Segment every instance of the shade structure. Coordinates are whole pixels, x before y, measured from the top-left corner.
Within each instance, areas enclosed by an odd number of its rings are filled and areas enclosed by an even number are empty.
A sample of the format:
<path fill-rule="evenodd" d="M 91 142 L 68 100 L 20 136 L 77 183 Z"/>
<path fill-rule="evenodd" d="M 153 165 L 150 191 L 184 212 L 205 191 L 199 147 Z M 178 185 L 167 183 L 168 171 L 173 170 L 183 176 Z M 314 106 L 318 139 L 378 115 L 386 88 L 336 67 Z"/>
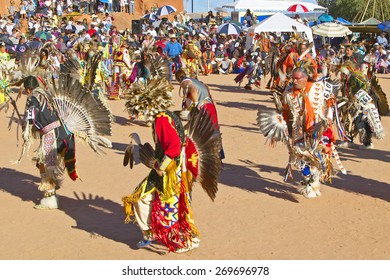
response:
<path fill-rule="evenodd" d="M 320 15 L 318 18 L 319 21 L 323 23 L 328 22 L 332 22 L 334 19 L 331 15 L 327 14 L 323 13 L 325 14 Z"/>
<path fill-rule="evenodd" d="M 142 16 L 143 19 L 147 19 L 153 22 L 154 21 L 158 20 L 158 16 L 154 13 L 150 13 L 148 14 L 144 14 L 146 15 Z"/>
<path fill-rule="evenodd" d="M 241 28 L 235 24 L 229 23 L 225 23 L 221 25 L 217 28 L 218 35 L 219 34 L 236 35 L 240 34 L 241 30 Z"/>
<path fill-rule="evenodd" d="M 313 34 L 314 34 L 325 37 L 343 37 L 352 33 L 352 31 L 347 27 L 343 25 L 331 22 L 327 23 L 323 23 L 312 27 Z"/>
<path fill-rule="evenodd" d="M 166 5 L 161 7 L 157 10 L 156 14 L 159 16 L 169 15 L 170 14 L 176 12 L 176 8 L 170 5 Z"/>
<path fill-rule="evenodd" d="M 305 6 L 301 4 L 294 4 L 290 6 L 287 10 L 287 11 L 291 12 L 300 13 L 309 12 L 309 9 Z"/>
<path fill-rule="evenodd" d="M 218 7 L 214 8 L 215 11 L 223 13 L 228 13 L 228 10 L 224 8 L 220 7 Z"/>
<path fill-rule="evenodd" d="M 255 34 L 259 34 L 262 32 L 294 32 L 294 29 L 296 29 L 298 33 L 304 33 L 310 43 L 313 41 L 312 29 L 309 27 L 287 16 L 282 13 L 277 13 L 265 19 L 259 23 L 250 27 L 247 34 L 246 39 L 246 48 L 247 50 L 253 45 L 254 41 Z M 315 56 L 315 49 L 313 45 L 313 56 Z"/>
<path fill-rule="evenodd" d="M 271 12 L 275 13 L 276 12 L 282 12 L 282 13 L 286 12 L 289 7 L 295 4 L 302 4 L 311 12 L 315 10 L 317 11 L 321 11 L 325 12 L 327 9 L 317 4 L 317 1 L 313 0 L 303 0 L 299 1 L 295 0 L 237 0 L 233 3 L 227 4 L 222 5 L 223 8 L 231 8 L 237 11 L 245 11 L 249 9 L 254 12 L 267 12 L 267 13 Z M 234 1 L 229 1 L 225 0 L 224 2 L 232 2 Z M 218 2 L 217 0 L 213 2 Z"/>
<path fill-rule="evenodd" d="M 358 25 L 377 25 L 381 23 L 380 21 L 375 18 L 372 17 L 368 19 L 357 24 Z"/>

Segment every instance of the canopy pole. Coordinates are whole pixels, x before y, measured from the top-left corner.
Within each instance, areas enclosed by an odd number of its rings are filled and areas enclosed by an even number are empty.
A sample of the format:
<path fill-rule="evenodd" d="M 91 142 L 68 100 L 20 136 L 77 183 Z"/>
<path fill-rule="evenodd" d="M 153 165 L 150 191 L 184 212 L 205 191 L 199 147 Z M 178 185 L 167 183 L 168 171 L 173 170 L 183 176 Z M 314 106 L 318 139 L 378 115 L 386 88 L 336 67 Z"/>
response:
<path fill-rule="evenodd" d="M 378 2 L 380 3 L 380 9 L 382 16 L 382 22 L 385 21 L 384 14 L 383 5 L 382 1 Z"/>
<path fill-rule="evenodd" d="M 368 8 L 369 4 L 370 4 L 371 0 L 369 0 L 366 5 L 365 9 L 362 16 L 360 20 L 360 22 L 362 22 L 364 18 Z"/>

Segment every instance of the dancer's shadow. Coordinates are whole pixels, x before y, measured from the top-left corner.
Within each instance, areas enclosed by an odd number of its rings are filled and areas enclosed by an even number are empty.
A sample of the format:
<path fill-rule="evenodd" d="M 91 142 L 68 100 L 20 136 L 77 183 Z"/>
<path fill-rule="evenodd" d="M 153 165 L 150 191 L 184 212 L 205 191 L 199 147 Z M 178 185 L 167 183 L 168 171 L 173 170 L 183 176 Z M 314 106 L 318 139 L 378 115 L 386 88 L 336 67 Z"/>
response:
<path fill-rule="evenodd" d="M 115 123 L 116 123 L 122 126 L 129 126 L 131 123 L 129 118 L 127 118 L 120 116 L 115 115 L 114 118 Z"/>
<path fill-rule="evenodd" d="M 210 83 L 207 84 L 211 90 L 213 93 L 213 91 L 224 92 L 232 93 L 251 94 L 256 94 L 265 95 L 270 94 L 270 91 L 265 89 L 259 89 L 255 87 L 254 86 L 254 90 L 248 90 L 243 87 L 246 83 L 244 80 L 241 84 L 229 85 L 214 84 Z"/>
<path fill-rule="evenodd" d="M 125 117 L 115 115 L 114 118 L 114 122 L 122 126 L 137 126 L 148 127 L 148 126 L 147 122 L 140 120 L 134 119 L 136 120 L 130 120 L 130 119 L 128 116 L 127 118 Z"/>
<path fill-rule="evenodd" d="M 18 197 L 23 201 L 31 201 L 37 204 L 41 198 L 41 194 L 37 191 L 37 187 L 40 181 L 40 178 L 26 173 L 20 172 L 16 170 L 8 168 L 0 168 L 0 190 L 8 193 L 14 196 Z"/>
<path fill-rule="evenodd" d="M 373 149 L 366 150 L 362 149 L 358 149 L 363 146 L 361 145 L 356 145 L 355 147 L 351 148 L 343 148 L 339 147 L 337 148 L 339 152 L 341 160 L 343 161 L 352 160 L 350 161 L 361 162 L 364 158 L 364 160 L 368 159 L 372 159 L 385 162 L 390 162 L 390 153 L 389 151 Z"/>
<path fill-rule="evenodd" d="M 260 168 L 257 166 L 252 163 L 251 162 L 252 166 L 247 167 L 239 165 L 227 164 L 225 162 L 223 172 L 221 173 L 220 182 L 225 185 L 238 188 L 252 192 L 261 192 L 277 198 L 283 199 L 292 202 L 296 203 L 300 202 L 294 197 L 294 194 L 298 194 L 297 189 L 288 185 L 275 180 L 262 177 L 256 172 L 252 169 Z M 282 170 L 277 170 L 281 173 L 282 173 Z"/>
<path fill-rule="evenodd" d="M 124 224 L 123 206 L 120 204 L 111 200 L 98 195 L 74 192 L 74 198 L 59 196 L 60 206 L 60 210 L 67 214 L 75 220 L 77 225 L 73 227 L 73 228 L 82 230 L 88 232 L 91 238 L 107 238 L 114 241 L 130 245 L 130 248 L 136 249 L 135 245 L 142 237 L 140 231 L 136 225 L 132 223 L 128 224 Z"/>
<path fill-rule="evenodd" d="M 117 154 L 124 154 L 125 151 L 129 144 L 129 143 L 124 143 L 112 142 L 112 149 L 118 151 Z M 130 143 L 130 138 L 129 137 L 129 141 Z"/>
<path fill-rule="evenodd" d="M 361 194 L 369 196 L 389 202 L 390 202 L 390 184 L 387 182 L 381 182 L 373 179 L 367 178 L 358 175 L 350 174 L 345 175 L 341 175 L 333 179 L 333 183 L 328 186 L 332 187 L 349 192 Z"/>
<path fill-rule="evenodd" d="M 340 173 L 335 177 L 333 178 L 332 183 L 323 184 L 324 186 L 337 189 L 343 190 L 349 192 L 360 194 L 384 200 L 385 201 L 390 202 L 390 183 L 378 181 L 374 179 L 366 178 L 361 176 L 348 173 L 346 176 Z M 258 168 L 260 172 L 275 173 L 279 173 L 282 181 L 284 174 L 284 169 L 276 167 L 264 165 L 252 165 L 253 170 L 254 169 Z M 297 184 L 301 176 L 298 171 L 293 170 L 293 176 Z M 286 185 L 282 185 L 282 187 L 287 189 L 290 193 L 297 193 L 297 190 Z M 254 163 L 248 161 L 241 161 L 245 164 L 249 165 Z M 257 184 L 261 185 L 261 181 Z M 265 180 L 270 181 L 269 178 Z M 275 187 L 278 189 L 281 187 Z"/>
<path fill-rule="evenodd" d="M 238 84 L 233 86 L 216 84 L 212 84 L 208 83 L 208 85 L 211 91 L 225 92 L 232 93 L 232 92 L 237 93 L 248 93 L 251 92 L 247 90 L 242 87 L 239 87 Z"/>
<path fill-rule="evenodd" d="M 226 127 L 228 127 L 233 128 L 238 130 L 247 132 L 252 133 L 258 133 L 259 135 L 259 129 L 255 123 L 252 123 L 252 126 L 247 126 L 235 125 L 231 125 L 225 124 L 221 125 L 222 131 L 223 133 L 223 128 Z"/>
<path fill-rule="evenodd" d="M 239 110 L 245 110 L 256 111 L 260 108 L 261 109 L 268 109 L 270 108 L 266 106 L 261 104 L 255 103 L 238 102 L 226 101 L 222 101 L 217 103 L 217 106 L 223 106 L 221 107 L 231 108 Z"/>
<path fill-rule="evenodd" d="M 88 232 L 91 238 L 107 238 L 111 240 L 129 245 L 131 243 L 130 248 L 135 249 L 136 242 L 142 238 L 140 231 L 136 225 L 132 223 L 128 224 L 124 224 L 124 219 L 123 208 L 121 204 L 97 195 L 74 192 L 74 198 L 59 195 L 60 211 L 62 211 L 76 221 L 76 225 L 74 228 Z M 31 201 L 37 204 L 42 197 L 41 194 L 37 189 L 37 184 L 41 181 L 38 177 L 11 169 L 7 168 L 0 168 L 0 190 L 4 191 L 12 195 L 20 198 L 24 201 Z"/>

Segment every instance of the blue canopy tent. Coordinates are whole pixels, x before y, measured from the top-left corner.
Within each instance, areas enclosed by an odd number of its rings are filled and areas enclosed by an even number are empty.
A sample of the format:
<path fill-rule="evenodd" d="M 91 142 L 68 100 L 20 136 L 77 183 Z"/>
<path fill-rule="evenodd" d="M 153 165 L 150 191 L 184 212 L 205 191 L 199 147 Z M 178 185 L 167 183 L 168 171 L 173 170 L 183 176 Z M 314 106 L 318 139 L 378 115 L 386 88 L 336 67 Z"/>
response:
<path fill-rule="evenodd" d="M 325 14 L 320 15 L 318 18 L 318 19 L 321 23 L 330 22 L 334 21 L 334 19 L 331 15 L 327 14 L 323 13 Z"/>
<path fill-rule="evenodd" d="M 317 25 L 322 23 L 318 20 L 314 21 L 309 21 L 309 27 L 310 27 Z"/>
<path fill-rule="evenodd" d="M 378 25 L 378 28 L 383 31 L 390 33 L 390 20 L 387 20 L 383 22 Z"/>
<path fill-rule="evenodd" d="M 341 17 L 338 17 L 335 21 L 340 24 L 345 25 L 351 25 L 352 23 L 348 21 Z"/>

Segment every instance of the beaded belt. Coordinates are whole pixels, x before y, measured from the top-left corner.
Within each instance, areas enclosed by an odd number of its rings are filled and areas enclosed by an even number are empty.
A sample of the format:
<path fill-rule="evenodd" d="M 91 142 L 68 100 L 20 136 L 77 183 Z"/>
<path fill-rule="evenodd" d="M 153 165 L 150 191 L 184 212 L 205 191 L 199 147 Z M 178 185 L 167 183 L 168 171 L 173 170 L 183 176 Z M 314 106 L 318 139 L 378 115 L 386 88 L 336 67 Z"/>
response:
<path fill-rule="evenodd" d="M 56 128 L 61 126 L 61 123 L 58 121 L 54 121 L 56 122 L 53 122 L 49 124 L 40 130 L 41 135 L 45 135 L 46 134 L 52 130 Z"/>

